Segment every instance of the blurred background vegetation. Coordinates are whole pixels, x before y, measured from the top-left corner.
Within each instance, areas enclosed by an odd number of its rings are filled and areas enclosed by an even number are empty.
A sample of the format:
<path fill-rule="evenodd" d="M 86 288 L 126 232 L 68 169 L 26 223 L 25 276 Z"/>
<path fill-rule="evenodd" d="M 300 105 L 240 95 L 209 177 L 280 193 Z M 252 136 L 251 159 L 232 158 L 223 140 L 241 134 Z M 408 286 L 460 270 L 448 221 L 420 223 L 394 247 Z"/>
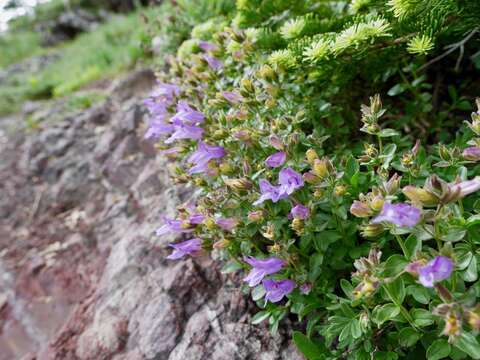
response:
<path fill-rule="evenodd" d="M 106 0 L 102 1 L 86 0 L 53 0 L 36 6 L 31 14 L 18 17 L 9 22 L 7 31 L 0 32 L 0 115 L 8 114 L 19 110 L 25 101 L 69 97 L 68 102 L 80 107 L 87 107 L 96 101 L 102 99 L 100 89 L 111 79 L 121 73 L 138 66 L 151 66 L 155 60 L 163 57 L 154 55 L 173 51 L 188 37 L 193 26 L 215 15 L 222 16 L 232 11 L 234 7 L 234 0 L 184 0 L 172 1 Z M 8 6 L 21 6 L 13 1 Z M 81 89 L 81 94 L 73 94 Z"/>

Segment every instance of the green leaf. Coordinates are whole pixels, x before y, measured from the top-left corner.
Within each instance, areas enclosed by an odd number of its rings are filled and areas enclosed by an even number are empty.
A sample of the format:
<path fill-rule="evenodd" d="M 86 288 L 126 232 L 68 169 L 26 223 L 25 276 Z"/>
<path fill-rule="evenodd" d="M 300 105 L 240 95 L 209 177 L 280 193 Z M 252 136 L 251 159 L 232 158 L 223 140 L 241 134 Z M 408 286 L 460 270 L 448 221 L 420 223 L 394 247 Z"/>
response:
<path fill-rule="evenodd" d="M 449 356 L 449 355 L 451 351 L 451 347 L 447 340 L 443 339 L 439 339 L 435 341 L 428 347 L 426 355 L 428 360 L 439 360 Z"/>
<path fill-rule="evenodd" d="M 480 359 L 480 345 L 474 335 L 471 335 L 473 334 L 467 332 L 463 332 L 457 339 L 454 344 L 455 348 L 456 347 L 470 356 L 474 359 Z"/>
<path fill-rule="evenodd" d="M 402 304 L 406 295 L 406 291 L 403 279 L 401 278 L 397 278 L 394 282 L 383 285 L 388 289 L 390 295 L 394 298 L 391 300 L 399 304 Z"/>
<path fill-rule="evenodd" d="M 234 272 L 242 268 L 241 264 L 235 261 L 230 261 L 223 266 L 221 270 L 220 270 L 222 274 L 226 274 Z"/>
<path fill-rule="evenodd" d="M 251 320 L 251 323 L 255 325 L 260 323 L 267 319 L 270 315 L 271 314 L 267 311 L 260 311 L 253 316 Z"/>
<path fill-rule="evenodd" d="M 320 359 L 323 352 L 321 348 L 310 339 L 302 333 L 298 331 L 293 331 L 293 340 L 297 347 L 306 358 L 310 360 L 315 360 Z"/>
<path fill-rule="evenodd" d="M 342 289 L 346 296 L 350 297 L 348 298 L 352 297 L 353 289 L 354 289 L 352 285 L 345 279 L 341 279 L 340 281 L 340 285 Z"/>
<path fill-rule="evenodd" d="M 388 128 L 381 130 L 378 134 L 378 136 L 383 138 L 388 137 L 390 137 L 400 135 L 400 133 L 393 129 Z"/>
<path fill-rule="evenodd" d="M 410 347 L 414 345 L 421 338 L 421 334 L 417 332 L 417 331 L 410 327 L 407 327 L 402 329 L 399 333 L 398 337 L 400 345 L 404 347 Z"/>
<path fill-rule="evenodd" d="M 413 257 L 417 252 L 421 251 L 422 247 L 422 241 L 414 235 L 412 233 L 405 241 L 405 247 L 408 252 L 406 255 L 409 258 Z"/>
<path fill-rule="evenodd" d="M 415 325 L 419 326 L 420 327 L 425 327 L 433 324 L 434 322 L 434 316 L 428 310 L 422 309 L 411 309 L 410 313 L 414 320 Z"/>
<path fill-rule="evenodd" d="M 465 237 L 466 233 L 465 229 L 461 227 L 450 227 L 447 231 L 447 233 L 443 236 L 440 238 L 444 241 L 451 242 L 456 242 L 461 240 Z"/>
<path fill-rule="evenodd" d="M 377 325 L 381 325 L 382 324 L 386 321 L 390 320 L 396 317 L 400 312 L 400 308 L 398 307 L 394 304 L 386 304 L 384 305 L 375 307 L 372 313 L 372 319 Z"/>
<path fill-rule="evenodd" d="M 392 97 L 398 95 L 402 93 L 406 90 L 406 86 L 404 84 L 398 83 L 400 84 L 397 84 L 388 90 L 387 94 Z"/>
<path fill-rule="evenodd" d="M 408 261 L 401 255 L 392 255 L 387 259 L 383 273 L 384 278 L 385 277 L 394 277 L 404 270 L 406 265 L 408 264 Z"/>
<path fill-rule="evenodd" d="M 252 294 L 252 299 L 253 301 L 257 301 L 264 297 L 265 293 L 265 287 L 264 289 L 263 285 L 257 285 L 252 291 L 251 296 Z"/>
<path fill-rule="evenodd" d="M 473 282 L 477 280 L 478 276 L 477 264 L 477 260 L 475 256 L 473 256 L 470 262 L 470 263 L 465 271 L 462 275 L 463 280 L 467 282 Z"/>
<path fill-rule="evenodd" d="M 480 214 L 476 214 L 468 218 L 466 222 L 466 226 L 469 227 L 475 226 L 480 224 Z"/>
<path fill-rule="evenodd" d="M 407 287 L 407 293 L 411 295 L 416 301 L 422 304 L 428 304 L 430 301 L 430 294 L 427 288 L 424 287 L 420 285 L 414 284 L 416 285 L 411 285 Z"/>

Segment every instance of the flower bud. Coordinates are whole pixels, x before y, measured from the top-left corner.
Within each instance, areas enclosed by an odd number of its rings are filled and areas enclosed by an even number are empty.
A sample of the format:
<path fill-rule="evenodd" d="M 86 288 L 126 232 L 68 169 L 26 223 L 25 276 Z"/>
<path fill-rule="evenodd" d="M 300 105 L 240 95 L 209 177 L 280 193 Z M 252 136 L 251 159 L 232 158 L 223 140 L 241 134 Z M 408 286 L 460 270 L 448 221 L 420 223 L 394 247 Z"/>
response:
<path fill-rule="evenodd" d="M 383 207 L 385 200 L 382 195 L 378 195 L 371 197 L 369 200 L 369 205 L 373 211 L 380 211 Z"/>
<path fill-rule="evenodd" d="M 329 169 L 329 161 L 326 159 L 315 159 L 313 165 L 313 173 L 317 176 L 322 179 L 328 175 L 329 175 L 330 170 Z"/>
<path fill-rule="evenodd" d="M 291 147 L 299 143 L 300 141 L 300 135 L 297 133 L 293 133 L 289 135 L 287 142 L 290 147 Z"/>
<path fill-rule="evenodd" d="M 306 153 L 306 158 L 308 163 L 313 164 L 315 160 L 319 159 L 318 155 L 314 149 L 308 149 Z"/>
<path fill-rule="evenodd" d="M 206 183 L 204 179 L 199 177 L 196 177 L 194 180 L 195 185 L 199 187 L 205 185 Z"/>
<path fill-rule="evenodd" d="M 278 150 L 282 150 L 284 149 L 284 145 L 281 141 L 279 137 L 275 135 L 271 135 L 269 138 L 269 142 L 271 146 Z"/>
<path fill-rule="evenodd" d="M 353 291 L 353 294 L 356 299 L 359 299 L 363 297 L 367 297 L 373 294 L 379 286 L 379 282 L 374 280 L 367 277 L 365 277 L 355 288 Z"/>
<path fill-rule="evenodd" d="M 310 184 L 316 184 L 320 182 L 321 180 L 320 178 L 315 175 L 311 172 L 307 172 L 302 175 L 302 176 L 305 182 L 309 183 Z"/>
<path fill-rule="evenodd" d="M 275 99 L 270 98 L 265 101 L 265 107 L 268 109 L 272 109 L 276 107 L 277 105 L 277 103 Z"/>
<path fill-rule="evenodd" d="M 226 185 L 234 190 L 239 191 L 244 191 L 250 189 L 253 185 L 251 181 L 245 178 L 241 178 L 237 179 L 228 179 L 224 180 L 224 181 Z"/>
<path fill-rule="evenodd" d="M 313 194 L 314 197 L 320 199 L 318 198 L 322 198 L 324 194 L 324 191 L 321 189 L 319 188 L 315 190 Z"/>
<path fill-rule="evenodd" d="M 341 185 L 336 185 L 334 189 L 334 194 L 339 197 L 344 195 L 346 193 L 347 189 L 348 188 L 344 185 L 339 184 Z"/>
<path fill-rule="evenodd" d="M 213 230 L 216 226 L 214 219 L 213 219 L 209 217 L 205 219 L 203 223 L 204 223 L 205 227 L 209 230 Z"/>
<path fill-rule="evenodd" d="M 213 244 L 213 248 L 218 249 L 223 249 L 229 246 L 231 241 L 224 239 L 218 241 Z"/>
<path fill-rule="evenodd" d="M 268 251 L 271 253 L 279 253 L 281 249 L 281 248 L 280 244 L 276 243 L 275 244 L 267 247 Z"/>
<path fill-rule="evenodd" d="M 475 331 L 480 331 L 480 309 L 478 305 L 477 305 L 475 309 L 467 311 L 466 314 L 467 321 L 471 328 Z"/>
<path fill-rule="evenodd" d="M 224 175 L 230 174 L 231 173 L 233 169 L 231 165 L 227 162 L 222 162 L 219 166 L 220 173 Z"/>
<path fill-rule="evenodd" d="M 403 194 L 410 200 L 415 204 L 426 206 L 436 206 L 439 202 L 439 198 L 433 193 L 425 189 L 419 188 L 409 185 L 402 189 Z"/>
<path fill-rule="evenodd" d="M 255 90 L 253 84 L 253 82 L 249 79 L 242 79 L 240 84 L 241 88 L 241 92 L 243 96 L 248 96 L 252 94 Z"/>
<path fill-rule="evenodd" d="M 398 190 L 399 189 L 402 177 L 396 173 L 385 183 L 384 184 L 384 189 L 387 195 L 394 195 Z"/>
<path fill-rule="evenodd" d="M 263 65 L 257 72 L 258 77 L 266 80 L 270 81 L 274 80 L 276 76 L 275 72 L 271 66 L 267 65 Z"/>
<path fill-rule="evenodd" d="M 480 161 L 480 147 L 474 146 L 466 148 L 463 152 L 462 155 L 465 160 L 472 161 Z"/>
<path fill-rule="evenodd" d="M 373 213 L 369 206 L 361 201 L 355 200 L 351 206 L 350 211 L 354 216 L 362 218 L 371 216 Z"/>
<path fill-rule="evenodd" d="M 303 233 L 304 229 L 304 221 L 298 218 L 294 218 L 291 225 L 292 229 L 296 232 L 297 235 L 301 235 Z"/>
<path fill-rule="evenodd" d="M 368 224 L 360 228 L 362 236 L 367 237 L 375 237 L 379 235 L 385 231 L 383 225 L 379 224 Z"/>
<path fill-rule="evenodd" d="M 259 210 L 257 211 L 252 211 L 248 213 L 248 219 L 251 221 L 255 222 L 259 222 L 263 220 L 264 218 L 264 216 L 263 211 Z"/>

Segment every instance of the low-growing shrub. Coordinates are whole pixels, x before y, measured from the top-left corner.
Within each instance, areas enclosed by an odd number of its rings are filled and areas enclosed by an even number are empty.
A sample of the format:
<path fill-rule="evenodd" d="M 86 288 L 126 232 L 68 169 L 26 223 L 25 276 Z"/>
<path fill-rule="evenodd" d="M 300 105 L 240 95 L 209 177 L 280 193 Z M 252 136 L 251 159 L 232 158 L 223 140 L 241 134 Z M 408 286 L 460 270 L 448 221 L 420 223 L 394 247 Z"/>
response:
<path fill-rule="evenodd" d="M 176 218 L 167 218 L 156 234 L 179 233 L 186 238 L 174 245 L 170 260 L 209 251 L 225 260 L 224 273 L 245 270 L 245 287 L 261 310 L 253 319 L 253 324 L 267 320 L 275 333 L 285 315 L 294 314 L 306 325 L 305 334 L 294 332 L 295 343 L 309 359 L 403 359 L 480 358 L 480 345 L 476 336 L 480 328 L 480 284 L 478 277 L 480 231 L 480 108 L 471 107 L 478 92 L 478 22 L 480 6 L 476 1 L 435 0 L 431 1 L 269 1 L 239 0 L 231 24 L 215 21 L 196 27 L 198 33 L 182 44 L 175 59 L 170 59 L 169 70 L 159 74 L 159 86 L 146 101 L 151 117 L 146 137 L 155 140 L 163 153 L 175 160 L 174 180 L 199 188 L 197 202 L 180 207 Z M 198 36 L 202 27 L 216 30 Z"/>

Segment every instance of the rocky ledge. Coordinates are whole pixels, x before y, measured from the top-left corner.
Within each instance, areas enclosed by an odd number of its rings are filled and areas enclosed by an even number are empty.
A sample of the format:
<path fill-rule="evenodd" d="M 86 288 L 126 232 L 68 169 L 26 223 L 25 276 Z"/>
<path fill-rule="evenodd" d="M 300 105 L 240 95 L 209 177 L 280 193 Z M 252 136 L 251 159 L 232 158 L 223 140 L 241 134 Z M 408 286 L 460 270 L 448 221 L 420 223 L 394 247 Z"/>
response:
<path fill-rule="evenodd" d="M 151 144 L 143 140 L 145 110 L 141 101 L 154 83 L 153 72 L 141 69 L 112 85 L 108 100 L 80 113 L 63 117 L 60 121 L 45 121 L 35 130 L 24 128 L 26 113 L 0 119 L 0 360 L 99 359 L 129 360 L 146 359 L 170 360 L 301 359 L 290 340 L 286 329 L 275 336 L 270 335 L 265 325 L 252 325 L 248 323 L 256 307 L 239 290 L 240 278 L 220 274 L 218 264 L 205 257 L 176 262 L 165 260 L 171 238 L 156 238 L 153 234 L 164 215 L 173 216 L 177 205 L 188 200 L 191 195 L 190 189 L 173 185 L 168 178 L 168 160 L 158 155 Z"/>

